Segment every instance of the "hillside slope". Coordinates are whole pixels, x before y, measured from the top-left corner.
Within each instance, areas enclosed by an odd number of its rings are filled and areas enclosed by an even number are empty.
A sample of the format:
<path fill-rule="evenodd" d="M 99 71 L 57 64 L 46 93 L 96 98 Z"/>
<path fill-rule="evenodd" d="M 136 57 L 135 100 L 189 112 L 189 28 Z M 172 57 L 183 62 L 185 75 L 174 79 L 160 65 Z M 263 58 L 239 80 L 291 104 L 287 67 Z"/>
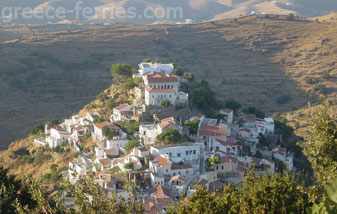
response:
<path fill-rule="evenodd" d="M 318 23 L 306 20 L 287 21 L 284 17 L 271 17 L 267 19 L 262 17 L 244 17 L 237 20 L 226 20 L 195 25 L 163 26 L 140 26 L 83 31 L 53 33 L 34 36 L 8 42 L 0 43 L 0 62 L 2 66 L 0 76 L 0 145 L 5 146 L 14 139 L 25 136 L 31 127 L 48 119 L 66 117 L 77 111 L 94 98 L 98 93 L 111 84 L 111 77 L 108 71 L 111 64 L 121 62 L 130 63 L 135 67 L 143 58 L 152 57 L 164 62 L 175 62 L 194 74 L 197 81 L 207 79 L 220 100 L 231 98 L 238 100 L 246 106 L 255 106 L 268 113 L 289 111 L 304 107 L 309 100 L 316 101 L 318 93 L 336 100 L 336 82 L 337 32 L 337 23 Z"/>
<path fill-rule="evenodd" d="M 191 19 L 196 23 L 200 23 L 211 20 L 217 20 L 225 18 L 236 18 L 240 16 L 245 16 L 258 13 L 261 14 L 271 14 L 286 15 L 290 13 L 296 14 L 302 17 L 311 17 L 324 15 L 333 12 L 337 12 L 337 5 L 335 0 L 323 0 L 319 1 L 313 0 L 278 0 L 274 1 L 256 0 L 172 0 L 168 1 L 164 0 L 85 0 L 81 1 L 73 0 L 4 0 L 0 2 L 0 8 L 9 7 L 30 7 L 34 13 L 42 9 L 57 8 L 61 7 L 68 11 L 65 17 L 51 17 L 24 19 L 20 13 L 11 23 L 38 23 L 57 22 L 65 19 L 78 22 L 124 22 L 142 24 L 148 24 L 155 23 L 159 20 L 168 20 L 180 22 L 186 19 Z M 149 13 L 149 8 L 158 8 L 165 13 L 162 17 L 160 13 L 155 17 L 150 17 L 145 15 Z M 127 17 L 115 15 L 122 7 L 126 12 Z M 86 16 L 83 16 L 82 10 L 85 8 L 90 9 Z M 81 11 L 75 13 L 74 11 L 77 6 L 81 6 Z M 172 8 L 178 12 L 178 16 L 172 15 Z M 7 19 L 7 10 L 3 17 Z M 134 11 L 137 16 L 132 16 Z M 132 9 L 133 12 L 128 12 Z"/>

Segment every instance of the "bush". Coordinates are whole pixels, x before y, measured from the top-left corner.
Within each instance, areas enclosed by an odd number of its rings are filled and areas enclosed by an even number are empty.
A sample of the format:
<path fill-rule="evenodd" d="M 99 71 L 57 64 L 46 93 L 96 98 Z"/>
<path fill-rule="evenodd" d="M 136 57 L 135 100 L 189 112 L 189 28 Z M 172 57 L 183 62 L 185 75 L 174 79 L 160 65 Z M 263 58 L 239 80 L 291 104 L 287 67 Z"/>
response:
<path fill-rule="evenodd" d="M 132 171 L 133 167 L 133 163 L 130 162 L 124 165 L 125 170 L 126 169 L 131 169 Z"/>
<path fill-rule="evenodd" d="M 30 132 L 31 135 L 41 135 L 43 133 L 44 129 L 44 125 L 40 124 L 41 125 L 38 125 L 32 128 Z"/>
<path fill-rule="evenodd" d="M 241 108 L 241 104 L 233 99 L 228 99 L 230 100 L 225 101 L 225 108 L 231 109 L 232 110 L 236 112 Z"/>
<path fill-rule="evenodd" d="M 170 106 L 170 102 L 166 97 L 164 100 L 163 98 L 160 102 L 161 106 L 167 107 Z"/>
<path fill-rule="evenodd" d="M 34 159 L 34 158 L 28 155 L 24 155 L 21 159 L 21 161 L 27 164 L 29 164 L 33 163 Z"/>
<path fill-rule="evenodd" d="M 172 144 L 179 143 L 181 141 L 182 137 L 180 133 L 176 130 L 172 130 L 166 129 L 160 134 L 156 137 L 156 140 L 162 142 L 166 144 Z"/>
<path fill-rule="evenodd" d="M 291 99 L 292 98 L 288 95 L 282 95 L 276 98 L 277 105 L 278 104 L 284 104 L 288 103 Z"/>
<path fill-rule="evenodd" d="M 293 13 L 291 13 L 285 18 L 289 21 L 294 21 L 296 17 Z"/>
<path fill-rule="evenodd" d="M 263 119 L 265 117 L 265 113 L 260 110 L 259 110 L 254 107 L 250 107 L 241 111 L 246 114 L 254 114 L 257 118 L 261 118 Z"/>
<path fill-rule="evenodd" d="M 136 147 L 140 146 L 140 142 L 137 140 L 133 140 L 135 139 L 131 140 L 130 140 L 125 148 L 126 151 L 128 152 L 132 149 Z"/>
<path fill-rule="evenodd" d="M 108 99 L 105 103 L 105 108 L 111 111 L 112 109 L 113 111 L 113 107 L 114 109 L 117 105 L 114 100 L 115 99 L 112 98 Z"/>
<path fill-rule="evenodd" d="M 305 77 L 304 81 L 308 84 L 313 84 L 314 82 L 313 78 L 309 77 Z"/>

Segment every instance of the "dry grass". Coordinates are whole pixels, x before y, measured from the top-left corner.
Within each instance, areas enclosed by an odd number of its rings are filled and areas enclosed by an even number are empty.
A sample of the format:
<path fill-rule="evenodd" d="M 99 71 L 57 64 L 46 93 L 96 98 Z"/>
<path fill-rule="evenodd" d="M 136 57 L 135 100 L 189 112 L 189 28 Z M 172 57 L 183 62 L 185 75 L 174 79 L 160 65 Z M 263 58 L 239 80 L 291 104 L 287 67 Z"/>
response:
<path fill-rule="evenodd" d="M 30 127 L 51 118 L 64 118 L 80 110 L 86 104 L 95 99 L 96 95 L 111 84 L 111 77 L 108 71 L 111 64 L 120 62 L 129 63 L 136 67 L 137 63 L 147 57 L 156 57 L 163 62 L 175 62 L 194 74 L 197 81 L 204 79 L 208 81 L 220 100 L 231 98 L 238 100 L 245 106 L 256 106 L 267 113 L 292 111 L 305 106 L 307 102 L 317 100 L 318 92 L 313 91 L 315 85 L 321 84 L 327 87 L 325 96 L 331 99 L 336 99 L 336 71 L 337 65 L 334 61 L 337 54 L 337 23 L 318 23 L 306 20 L 288 21 L 283 17 L 272 17 L 267 19 L 261 17 L 245 17 L 235 20 L 226 20 L 195 25 L 167 26 L 141 26 L 72 32 L 53 33 L 28 37 L 14 42 L 0 43 L 0 63 L 3 65 L 0 78 L 0 117 L 0 144 L 5 145 L 12 140 L 26 135 Z M 290 102 L 281 105 L 276 102 L 277 97 L 287 95 L 291 98 Z M 13 76 L 5 74 L 18 68 L 23 68 L 28 71 Z M 308 84 L 304 81 L 306 76 L 314 78 L 315 84 Z M 12 84 L 15 79 L 23 80 L 19 88 Z M 330 79 L 321 79 L 323 72 L 329 72 Z M 27 80 L 33 76 L 33 81 L 27 83 Z M 32 72 L 41 72 L 35 77 Z M 80 66 L 87 62 L 87 66 Z M 36 53 L 43 54 L 39 57 Z"/>

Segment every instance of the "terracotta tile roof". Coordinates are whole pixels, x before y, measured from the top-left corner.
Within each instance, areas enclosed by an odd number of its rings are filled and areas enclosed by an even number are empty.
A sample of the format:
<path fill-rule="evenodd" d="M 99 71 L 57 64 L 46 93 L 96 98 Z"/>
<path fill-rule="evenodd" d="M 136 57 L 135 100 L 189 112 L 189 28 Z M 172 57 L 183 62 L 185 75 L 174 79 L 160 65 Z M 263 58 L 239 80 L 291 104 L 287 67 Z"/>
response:
<path fill-rule="evenodd" d="M 256 119 L 254 114 L 247 114 L 245 115 L 244 116 L 244 120 L 252 122 L 255 122 Z"/>
<path fill-rule="evenodd" d="M 103 121 L 103 122 L 95 124 L 96 127 L 100 129 L 101 129 L 108 124 L 110 123 L 107 121 Z"/>
<path fill-rule="evenodd" d="M 152 75 L 152 76 L 147 78 L 149 83 L 165 83 L 178 82 L 178 78 L 176 77 L 166 77 L 156 76 Z"/>
<path fill-rule="evenodd" d="M 101 164 L 105 167 L 110 166 L 111 162 L 111 160 L 109 159 L 103 159 L 99 160 Z"/>
<path fill-rule="evenodd" d="M 77 130 L 75 131 L 80 131 L 84 129 L 82 126 L 79 126 L 73 129 Z"/>
<path fill-rule="evenodd" d="M 150 151 L 145 147 L 138 147 L 137 149 L 142 152 L 145 152 Z"/>
<path fill-rule="evenodd" d="M 203 179 L 199 179 L 196 184 L 199 185 L 204 186 L 209 182 L 207 180 Z"/>
<path fill-rule="evenodd" d="M 180 180 L 184 182 L 187 182 L 188 180 L 180 175 L 178 175 L 171 177 L 171 178 L 169 182 L 175 181 L 176 180 Z"/>
<path fill-rule="evenodd" d="M 156 188 L 155 186 L 155 195 L 157 199 L 161 197 L 162 196 L 171 197 L 171 195 L 168 189 L 167 188 L 160 185 L 159 184 Z"/>
<path fill-rule="evenodd" d="M 250 129 L 246 128 L 240 130 L 238 131 L 242 131 L 250 133 L 252 131 Z"/>
<path fill-rule="evenodd" d="M 202 117 L 204 117 L 204 115 L 200 112 L 195 116 L 198 117 L 200 119 Z"/>
<path fill-rule="evenodd" d="M 221 145 L 226 146 L 237 146 L 236 141 L 232 139 L 227 139 L 227 141 L 219 140 L 221 139 L 217 139 L 215 140 L 221 144 Z"/>
<path fill-rule="evenodd" d="M 169 118 L 165 118 L 161 120 L 161 122 L 172 121 L 174 121 L 174 117 L 167 117 Z"/>
<path fill-rule="evenodd" d="M 114 108 L 114 109 L 119 111 L 125 108 L 130 107 L 129 105 L 125 103 L 126 104 L 122 104 Z"/>
<path fill-rule="evenodd" d="M 185 164 L 187 165 L 177 165 L 171 166 L 171 170 L 178 170 L 185 169 L 194 168 L 189 164 Z"/>
<path fill-rule="evenodd" d="M 224 112 L 228 114 L 230 114 L 230 113 L 234 111 L 232 110 L 227 108 L 225 109 L 221 109 L 220 112 Z"/>
<path fill-rule="evenodd" d="M 238 159 L 236 157 L 232 156 L 226 156 L 220 159 L 220 163 L 238 163 Z"/>
<path fill-rule="evenodd" d="M 174 93 L 175 91 L 171 89 L 153 89 L 149 87 L 148 88 L 147 86 L 146 91 L 153 93 Z"/>
<path fill-rule="evenodd" d="M 144 75 L 144 76 L 149 77 L 169 77 L 169 75 L 165 72 L 151 72 L 153 71 L 149 72 L 145 74 Z"/>
<path fill-rule="evenodd" d="M 228 133 L 224 130 L 220 130 L 219 127 L 220 126 L 202 126 L 199 131 L 199 135 L 204 136 L 226 136 L 227 134 Z"/>
<path fill-rule="evenodd" d="M 120 152 L 119 151 L 118 149 L 113 147 L 114 148 L 106 149 L 105 152 L 107 154 L 111 154 L 116 152 Z"/>
<path fill-rule="evenodd" d="M 162 157 L 158 157 L 158 158 L 153 159 L 156 160 L 160 166 L 165 166 L 170 164 L 170 161 L 166 158 Z"/>

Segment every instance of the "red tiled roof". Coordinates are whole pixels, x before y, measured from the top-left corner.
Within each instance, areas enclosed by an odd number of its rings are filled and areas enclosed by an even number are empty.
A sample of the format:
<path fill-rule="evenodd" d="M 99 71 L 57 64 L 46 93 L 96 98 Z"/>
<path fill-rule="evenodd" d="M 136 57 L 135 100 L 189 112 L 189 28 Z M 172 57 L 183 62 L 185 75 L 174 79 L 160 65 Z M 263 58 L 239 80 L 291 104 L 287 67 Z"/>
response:
<path fill-rule="evenodd" d="M 120 150 L 117 150 L 119 149 L 112 147 L 114 148 L 106 149 L 105 152 L 106 154 L 110 154 L 115 152 Z"/>
<path fill-rule="evenodd" d="M 158 163 L 160 166 L 165 166 L 170 164 L 170 162 L 167 158 L 161 157 L 159 157 L 155 159 Z"/>
<path fill-rule="evenodd" d="M 177 165 L 171 166 L 171 170 L 175 170 L 186 169 L 192 168 L 193 167 L 189 164 L 185 164 L 187 165 Z"/>
<path fill-rule="evenodd" d="M 227 134 L 228 133 L 224 130 L 220 130 L 219 127 L 220 126 L 202 126 L 199 131 L 199 135 L 204 136 L 210 136 L 208 135 L 215 136 L 226 136 Z"/>
<path fill-rule="evenodd" d="M 236 141 L 232 139 L 227 139 L 227 141 L 219 140 L 221 139 L 217 139 L 215 140 L 221 144 L 221 145 L 226 146 L 237 146 Z"/>
<path fill-rule="evenodd" d="M 108 124 L 110 123 L 107 121 L 103 121 L 103 122 L 95 124 L 96 127 L 100 129 L 101 129 Z"/>
<path fill-rule="evenodd" d="M 99 160 L 101 164 L 105 167 L 110 165 L 111 164 L 111 160 L 109 159 L 103 159 Z"/>
<path fill-rule="evenodd" d="M 174 93 L 175 91 L 171 89 L 152 89 L 151 87 L 147 87 L 146 90 L 147 91 L 153 93 Z"/>
<path fill-rule="evenodd" d="M 156 188 L 156 195 L 155 193 L 156 198 L 158 198 L 164 195 L 164 196 L 171 197 L 171 195 L 168 189 L 160 185 L 159 184 Z"/>
<path fill-rule="evenodd" d="M 207 180 L 203 179 L 199 179 L 196 184 L 199 185 L 203 186 L 207 184 L 209 182 Z"/>
<path fill-rule="evenodd" d="M 168 82 L 166 83 L 174 82 L 178 82 L 178 78 L 176 77 L 162 77 L 152 76 L 147 78 L 149 83 L 163 83 Z"/>
<path fill-rule="evenodd" d="M 254 122 L 256 119 L 254 114 L 247 114 L 245 115 L 244 116 L 244 120 L 252 122 Z"/>
<path fill-rule="evenodd" d="M 219 111 L 224 112 L 228 114 L 232 112 L 232 110 L 227 108 L 226 109 L 222 109 Z"/>
<path fill-rule="evenodd" d="M 224 157 L 220 159 L 220 163 L 228 163 L 233 162 L 234 163 L 238 163 L 238 159 L 236 157 L 232 156 L 227 156 L 225 157 Z"/>
<path fill-rule="evenodd" d="M 125 108 L 129 107 L 129 105 L 125 103 L 126 104 L 122 104 L 114 108 L 114 109 L 119 111 Z"/>

